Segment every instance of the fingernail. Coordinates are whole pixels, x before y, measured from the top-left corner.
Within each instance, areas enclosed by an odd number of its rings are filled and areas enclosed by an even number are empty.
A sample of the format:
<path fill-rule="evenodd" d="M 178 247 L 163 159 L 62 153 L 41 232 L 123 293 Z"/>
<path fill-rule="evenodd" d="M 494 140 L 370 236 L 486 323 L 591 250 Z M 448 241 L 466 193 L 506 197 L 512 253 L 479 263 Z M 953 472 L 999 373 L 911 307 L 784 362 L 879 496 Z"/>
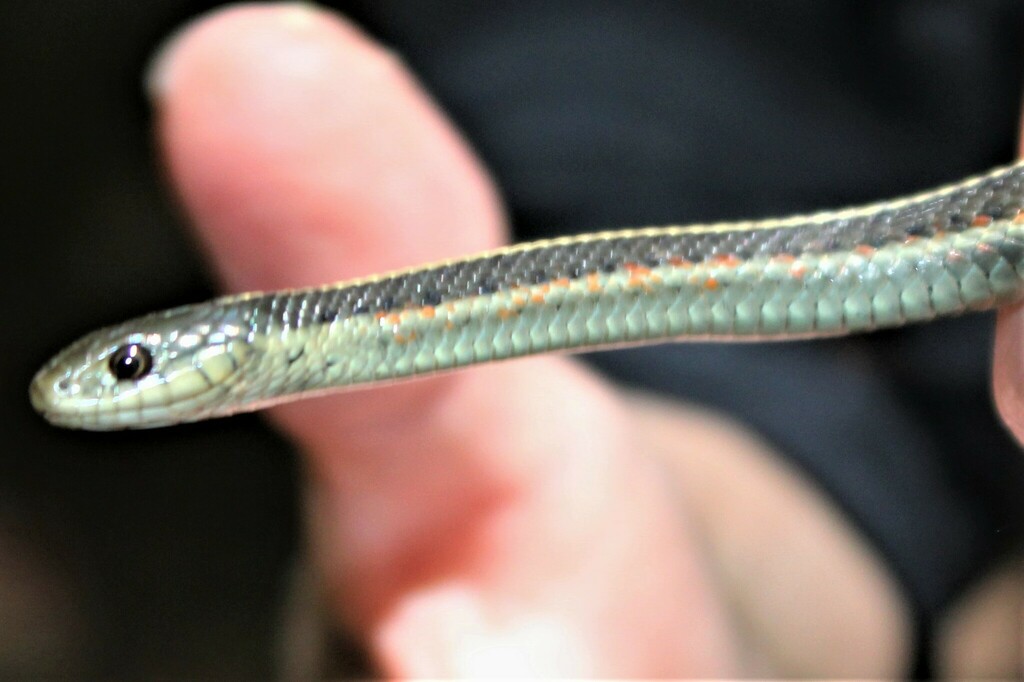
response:
<path fill-rule="evenodd" d="M 178 49 L 184 42 L 183 38 L 197 25 L 206 22 L 219 15 L 258 6 L 253 5 L 235 5 L 222 8 L 188 21 L 169 35 L 154 52 L 144 73 L 144 90 L 154 106 L 158 104 L 174 89 Z M 282 26 L 291 29 L 301 29 L 311 24 L 319 11 L 315 3 L 299 1 L 267 6 L 259 6 L 261 10 L 277 12 Z"/>
<path fill-rule="evenodd" d="M 168 37 L 164 39 L 152 55 L 144 72 L 143 84 L 145 93 L 153 104 L 157 105 L 166 95 L 172 87 L 176 49 L 181 45 L 181 39 L 198 20 L 193 19 L 172 32 Z"/>

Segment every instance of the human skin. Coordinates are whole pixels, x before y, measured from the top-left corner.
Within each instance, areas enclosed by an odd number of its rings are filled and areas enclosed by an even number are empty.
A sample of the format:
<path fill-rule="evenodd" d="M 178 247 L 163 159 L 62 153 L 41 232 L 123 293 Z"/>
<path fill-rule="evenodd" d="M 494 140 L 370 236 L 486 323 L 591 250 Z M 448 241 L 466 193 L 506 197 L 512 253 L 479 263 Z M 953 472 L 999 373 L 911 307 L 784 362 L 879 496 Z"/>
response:
<path fill-rule="evenodd" d="M 538 357 L 387 387 L 304 401 L 271 409 L 269 419 L 298 445 L 305 467 L 309 546 L 335 623 L 359 639 L 381 675 L 432 677 L 499 674 L 583 676 L 894 676 L 906 673 L 911 635 L 906 601 L 884 563 L 824 496 L 764 443 L 724 417 L 624 394 L 568 357 Z M 315 285 L 479 251 L 508 241 L 501 199 L 481 163 L 397 58 L 337 16 L 306 5 L 242 5 L 217 11 L 186 26 L 161 52 L 150 75 L 159 141 L 169 176 L 226 291 L 238 291 Z M 1018 308 L 1000 314 L 996 388 L 1004 416 L 1020 438 L 1024 430 L 1019 393 L 1024 315 Z"/>

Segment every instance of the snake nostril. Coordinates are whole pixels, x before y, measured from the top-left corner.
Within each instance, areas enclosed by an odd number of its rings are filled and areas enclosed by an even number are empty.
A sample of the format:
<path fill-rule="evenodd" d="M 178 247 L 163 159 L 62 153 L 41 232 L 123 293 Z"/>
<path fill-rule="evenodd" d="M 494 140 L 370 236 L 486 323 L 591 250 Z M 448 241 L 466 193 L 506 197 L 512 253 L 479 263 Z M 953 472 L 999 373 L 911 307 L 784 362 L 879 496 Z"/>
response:
<path fill-rule="evenodd" d="M 63 377 L 57 382 L 56 386 L 58 390 L 65 393 L 69 391 L 70 387 L 70 377 Z"/>

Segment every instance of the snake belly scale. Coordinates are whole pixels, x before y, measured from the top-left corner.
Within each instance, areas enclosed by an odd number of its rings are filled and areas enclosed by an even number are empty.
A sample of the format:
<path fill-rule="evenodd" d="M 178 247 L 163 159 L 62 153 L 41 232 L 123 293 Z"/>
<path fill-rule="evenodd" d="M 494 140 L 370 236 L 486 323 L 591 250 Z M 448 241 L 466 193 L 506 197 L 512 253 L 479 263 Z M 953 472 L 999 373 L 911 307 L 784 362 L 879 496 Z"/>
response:
<path fill-rule="evenodd" d="M 867 331 L 997 306 L 1024 297 L 1024 164 L 1017 164 L 916 196 L 861 207 L 776 220 L 612 231 L 527 243 L 465 258 L 324 287 L 232 296 L 152 314 L 92 333 L 61 352 L 35 376 L 30 392 L 35 408 L 56 425 L 92 429 L 141 428 L 227 415 L 325 391 L 373 384 L 531 354 L 670 340 L 783 340 Z"/>

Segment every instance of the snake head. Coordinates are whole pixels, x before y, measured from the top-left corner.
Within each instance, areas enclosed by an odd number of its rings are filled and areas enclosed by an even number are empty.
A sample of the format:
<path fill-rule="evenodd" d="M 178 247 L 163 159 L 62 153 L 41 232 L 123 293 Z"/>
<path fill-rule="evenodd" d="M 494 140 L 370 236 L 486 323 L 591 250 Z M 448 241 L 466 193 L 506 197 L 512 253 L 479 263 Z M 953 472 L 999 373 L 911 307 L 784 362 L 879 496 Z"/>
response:
<path fill-rule="evenodd" d="M 224 397 L 236 382 L 239 370 L 252 355 L 248 323 L 236 309 L 218 312 L 213 316 L 198 315 L 199 306 L 186 306 L 149 315 L 86 335 L 56 355 L 34 377 L 30 389 L 31 403 L 48 421 L 58 426 L 96 430 L 155 427 L 182 421 L 191 421 L 216 414 Z"/>

